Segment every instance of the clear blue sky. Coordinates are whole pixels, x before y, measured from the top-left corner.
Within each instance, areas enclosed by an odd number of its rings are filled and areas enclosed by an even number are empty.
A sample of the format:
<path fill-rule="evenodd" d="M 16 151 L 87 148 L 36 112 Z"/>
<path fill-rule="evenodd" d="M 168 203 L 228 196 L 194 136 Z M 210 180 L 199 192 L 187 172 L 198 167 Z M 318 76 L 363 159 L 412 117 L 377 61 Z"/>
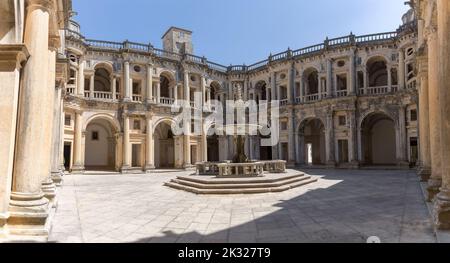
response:
<path fill-rule="evenodd" d="M 226 65 L 243 63 L 250 64 L 266 58 L 269 54 L 284 51 L 289 47 L 296 49 L 320 43 L 328 36 L 332 38 L 347 35 L 351 32 L 357 35 L 395 30 L 401 23 L 401 17 L 409 8 L 403 4 L 406 0 L 239 0 L 73 0 L 74 10 L 79 13 L 75 18 L 81 25 L 83 34 L 89 38 L 122 42 L 126 39 L 142 43 L 151 43 L 156 47 L 162 47 L 161 37 L 171 25 L 193 30 L 194 51 L 196 55 L 205 56 L 210 60 Z"/>

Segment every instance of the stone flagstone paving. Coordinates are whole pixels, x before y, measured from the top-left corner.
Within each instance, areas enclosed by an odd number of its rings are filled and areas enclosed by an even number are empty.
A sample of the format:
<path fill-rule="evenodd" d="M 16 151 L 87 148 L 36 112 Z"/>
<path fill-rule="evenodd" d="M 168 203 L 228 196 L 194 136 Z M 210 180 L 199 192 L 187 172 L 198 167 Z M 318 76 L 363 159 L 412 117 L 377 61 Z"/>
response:
<path fill-rule="evenodd" d="M 383 171 L 311 170 L 306 173 L 320 177 L 319 182 L 282 193 L 249 195 L 215 196 L 202 196 L 175 190 L 162 185 L 177 175 L 188 175 L 187 171 L 146 175 L 91 174 L 81 175 L 66 175 L 63 188 L 59 189 L 59 204 L 49 241 L 54 242 L 93 242 L 97 243 L 128 242 L 186 243 L 193 242 L 355 242 L 365 242 L 369 236 L 377 236 L 384 242 L 436 242 L 430 218 L 421 192 L 419 180 L 413 171 Z"/>

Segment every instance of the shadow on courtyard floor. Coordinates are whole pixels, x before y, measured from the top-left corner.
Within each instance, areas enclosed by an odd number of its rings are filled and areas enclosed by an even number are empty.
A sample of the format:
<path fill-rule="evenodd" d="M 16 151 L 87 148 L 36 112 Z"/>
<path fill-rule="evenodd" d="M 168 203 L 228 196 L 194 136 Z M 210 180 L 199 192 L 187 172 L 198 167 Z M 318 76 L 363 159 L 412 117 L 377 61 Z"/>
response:
<path fill-rule="evenodd" d="M 246 212 L 231 214 L 231 227 L 224 228 L 219 225 L 217 230 L 185 232 L 181 234 L 170 231 L 164 232 L 164 236 L 144 238 L 135 242 L 166 243 L 170 242 L 187 243 L 208 243 L 221 242 L 242 243 L 265 242 L 334 242 L 357 243 L 366 242 L 368 237 L 377 236 L 384 242 L 392 243 L 401 242 L 436 242 L 431 224 L 430 218 L 420 191 L 419 181 L 413 171 L 364 171 L 359 175 L 350 175 L 344 170 L 340 171 L 318 170 L 305 170 L 306 173 L 323 177 L 313 189 L 301 194 L 297 191 L 293 194 L 280 195 L 279 203 L 275 205 L 253 209 L 253 217 Z"/>

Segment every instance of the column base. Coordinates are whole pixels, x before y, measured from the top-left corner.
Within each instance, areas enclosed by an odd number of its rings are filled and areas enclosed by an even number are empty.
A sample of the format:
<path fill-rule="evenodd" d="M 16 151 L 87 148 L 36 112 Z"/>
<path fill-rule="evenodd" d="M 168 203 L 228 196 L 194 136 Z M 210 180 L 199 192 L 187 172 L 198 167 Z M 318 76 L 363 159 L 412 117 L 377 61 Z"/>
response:
<path fill-rule="evenodd" d="M 144 169 L 146 173 L 150 173 L 154 170 L 155 170 L 156 167 L 153 165 L 146 165 Z"/>
<path fill-rule="evenodd" d="M 50 204 L 52 208 L 56 208 L 57 204 L 56 191 L 56 186 L 51 178 L 49 177 L 41 184 L 41 188 L 44 194 L 44 197 L 48 199 Z"/>
<path fill-rule="evenodd" d="M 397 167 L 399 167 L 403 169 L 409 169 L 410 167 L 410 166 L 409 162 L 405 161 L 398 161 L 397 163 Z"/>
<path fill-rule="evenodd" d="M 440 179 L 431 178 L 428 182 L 427 191 L 427 201 L 432 203 L 438 193 L 440 192 L 440 188 L 442 184 L 442 180 Z"/>
<path fill-rule="evenodd" d="M 430 180 L 431 174 L 431 168 L 421 166 L 423 167 L 419 167 L 418 172 L 417 171 L 419 178 L 420 176 L 421 182 L 428 182 Z"/>
<path fill-rule="evenodd" d="M 0 213 L 0 239 L 2 238 L 6 238 L 7 236 L 6 225 L 8 217 L 9 219 L 9 214 L 7 213 Z"/>
<path fill-rule="evenodd" d="M 52 172 L 51 175 L 51 179 L 52 179 L 54 184 L 58 187 L 62 186 L 63 182 L 63 175 L 64 175 L 63 171 L 60 171 L 56 172 Z"/>
<path fill-rule="evenodd" d="M 441 191 L 436 197 L 434 203 L 433 215 L 435 224 L 438 229 L 446 230 L 450 230 L 450 190 L 446 189 L 441 189 Z"/>
<path fill-rule="evenodd" d="M 326 164 L 326 168 L 329 169 L 335 169 L 337 164 L 336 163 L 335 161 L 328 161 Z"/>
<path fill-rule="evenodd" d="M 81 165 L 76 165 L 72 167 L 71 172 L 73 174 L 83 174 L 85 171 L 85 167 Z"/>
<path fill-rule="evenodd" d="M 46 224 L 50 208 L 48 199 L 45 198 L 43 192 L 36 194 L 22 193 L 12 192 L 9 209 L 10 215 L 8 219 L 7 218 L 8 231 L 10 235 L 31 236 L 48 236 L 49 232 L 48 226 Z"/>

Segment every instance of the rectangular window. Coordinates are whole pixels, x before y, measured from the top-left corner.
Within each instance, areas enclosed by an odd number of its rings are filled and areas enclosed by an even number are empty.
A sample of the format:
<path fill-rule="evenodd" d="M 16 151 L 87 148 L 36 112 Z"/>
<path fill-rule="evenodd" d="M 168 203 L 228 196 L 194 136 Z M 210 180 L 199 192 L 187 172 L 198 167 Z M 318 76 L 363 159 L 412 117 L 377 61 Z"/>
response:
<path fill-rule="evenodd" d="M 65 126 L 71 126 L 71 115 L 65 115 L 65 117 L 64 122 Z"/>
<path fill-rule="evenodd" d="M 141 121 L 139 120 L 134 120 L 133 125 L 133 129 L 136 130 L 141 130 Z"/>
<path fill-rule="evenodd" d="M 417 121 L 418 117 L 417 116 L 417 111 L 418 110 L 414 109 L 410 111 L 410 120 L 413 121 Z"/>
<path fill-rule="evenodd" d="M 339 116 L 339 126 L 346 126 L 346 116 Z"/>
<path fill-rule="evenodd" d="M 99 135 L 98 131 L 93 131 L 92 134 L 92 141 L 99 141 Z"/>
<path fill-rule="evenodd" d="M 284 122 L 281 122 L 281 130 L 286 131 L 288 128 L 287 122 L 286 121 L 282 121 Z"/>

